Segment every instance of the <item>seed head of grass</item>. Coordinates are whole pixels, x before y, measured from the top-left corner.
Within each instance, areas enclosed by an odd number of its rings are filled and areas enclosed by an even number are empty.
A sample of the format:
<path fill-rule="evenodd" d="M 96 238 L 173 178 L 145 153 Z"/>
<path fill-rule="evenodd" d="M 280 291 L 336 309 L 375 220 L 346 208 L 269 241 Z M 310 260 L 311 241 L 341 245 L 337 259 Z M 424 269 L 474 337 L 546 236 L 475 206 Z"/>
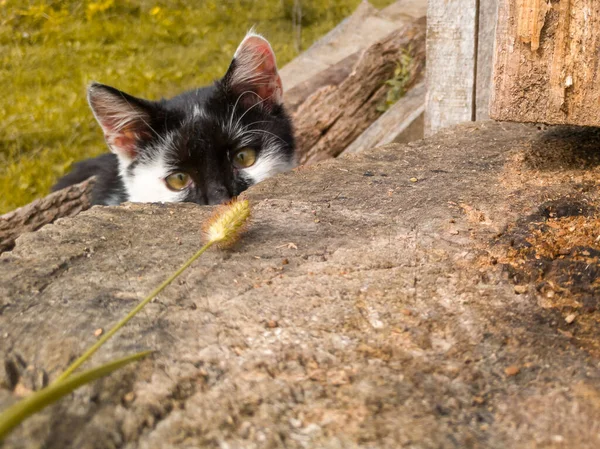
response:
<path fill-rule="evenodd" d="M 213 243 L 223 247 L 229 246 L 236 242 L 243 230 L 250 216 L 250 208 L 248 200 L 242 200 L 238 201 L 233 201 L 218 208 L 210 219 L 206 223 L 204 227 L 204 232 L 207 243 Z"/>

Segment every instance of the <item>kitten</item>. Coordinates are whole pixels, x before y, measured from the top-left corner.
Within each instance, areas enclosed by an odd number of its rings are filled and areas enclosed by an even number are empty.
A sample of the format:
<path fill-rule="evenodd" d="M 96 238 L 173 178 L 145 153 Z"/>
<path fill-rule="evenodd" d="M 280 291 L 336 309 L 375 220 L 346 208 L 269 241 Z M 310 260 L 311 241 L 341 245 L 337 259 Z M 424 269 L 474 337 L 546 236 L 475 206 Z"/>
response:
<path fill-rule="evenodd" d="M 294 166 L 294 141 L 291 121 L 282 105 L 282 83 L 276 68 L 275 56 L 268 41 L 251 31 L 240 44 L 224 77 L 210 86 L 187 92 L 169 100 L 152 101 L 136 98 L 109 86 L 93 83 L 88 89 L 88 102 L 104 133 L 105 139 L 112 153 L 77 163 L 72 172 L 60 179 L 54 187 L 54 191 L 75 184 L 95 175 L 97 180 L 92 197 L 92 204 L 116 205 L 126 201 L 139 202 L 194 202 L 200 204 L 216 204 L 224 202 L 239 194 L 250 186 Z"/>

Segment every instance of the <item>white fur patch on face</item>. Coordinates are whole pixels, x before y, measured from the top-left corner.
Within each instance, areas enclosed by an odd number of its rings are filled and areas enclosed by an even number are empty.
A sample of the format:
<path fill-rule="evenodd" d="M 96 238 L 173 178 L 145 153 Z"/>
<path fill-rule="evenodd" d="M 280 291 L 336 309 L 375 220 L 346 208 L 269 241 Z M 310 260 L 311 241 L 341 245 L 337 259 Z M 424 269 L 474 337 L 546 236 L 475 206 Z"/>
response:
<path fill-rule="evenodd" d="M 123 179 L 127 193 L 131 202 L 178 202 L 183 200 L 185 195 L 185 191 L 176 192 L 169 189 L 164 182 L 165 177 L 170 174 L 170 168 L 160 159 L 155 161 L 145 162 L 134 167 L 133 173 L 121 178 Z"/>
<path fill-rule="evenodd" d="M 277 156 L 267 156 L 261 157 L 251 167 L 241 170 L 246 178 L 250 178 L 253 184 L 255 184 L 275 175 L 289 170 L 293 168 L 294 164 L 284 160 Z"/>
<path fill-rule="evenodd" d="M 158 144 L 159 148 L 156 148 L 148 153 L 153 155 L 153 157 L 144 157 L 140 155 L 139 162 L 131 171 L 126 168 L 130 165 L 125 161 L 120 158 L 120 174 L 124 184 L 128 197 L 128 201 L 135 202 L 178 202 L 183 201 L 185 194 L 185 190 L 181 191 L 173 191 L 168 188 L 164 180 L 168 175 L 172 173 L 173 168 L 165 162 L 165 158 L 172 149 L 173 141 L 173 135 L 169 133 L 160 140 Z"/>
<path fill-rule="evenodd" d="M 249 180 L 254 184 L 258 183 L 279 173 L 287 171 L 294 168 L 295 163 L 282 156 L 284 154 L 277 143 L 273 143 L 273 139 L 266 139 L 265 145 L 258 158 L 254 164 L 250 167 L 240 170 L 244 177 Z"/>

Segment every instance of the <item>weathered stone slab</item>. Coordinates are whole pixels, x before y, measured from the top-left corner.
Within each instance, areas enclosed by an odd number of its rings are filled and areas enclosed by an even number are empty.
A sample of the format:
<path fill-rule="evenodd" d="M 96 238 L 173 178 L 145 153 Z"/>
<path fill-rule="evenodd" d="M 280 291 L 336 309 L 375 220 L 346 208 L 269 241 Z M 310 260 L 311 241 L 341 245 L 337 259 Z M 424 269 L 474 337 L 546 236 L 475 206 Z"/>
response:
<path fill-rule="evenodd" d="M 461 126 L 415 144 L 392 145 L 303 168 L 257 185 L 246 193 L 254 205 L 254 221 L 242 241 L 233 250 L 209 252 L 93 358 L 96 363 L 147 348 L 158 350 L 155 357 L 81 390 L 26 422 L 4 444 L 11 448 L 499 448 L 599 448 L 600 397 L 598 245 L 598 131 L 565 128 L 546 131 L 523 125 L 481 123 Z M 94 330 L 110 326 L 200 246 L 200 226 L 212 209 L 193 205 L 128 205 L 110 208 L 97 207 L 18 238 L 15 250 L 0 256 L 0 354 L 7 372 L 0 371 L 0 409 L 15 401 L 17 393 L 42 386 L 95 339 Z"/>

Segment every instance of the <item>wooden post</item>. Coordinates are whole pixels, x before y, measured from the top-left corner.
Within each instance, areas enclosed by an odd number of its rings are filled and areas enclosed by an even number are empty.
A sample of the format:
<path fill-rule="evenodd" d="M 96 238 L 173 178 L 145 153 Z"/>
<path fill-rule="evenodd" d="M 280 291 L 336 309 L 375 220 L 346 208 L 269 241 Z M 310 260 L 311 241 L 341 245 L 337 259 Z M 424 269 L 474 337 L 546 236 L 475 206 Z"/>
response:
<path fill-rule="evenodd" d="M 600 0 L 501 0 L 497 28 L 494 76 L 494 88 L 492 96 L 491 117 L 497 120 L 600 126 L 600 71 L 598 67 L 600 42 Z"/>
<path fill-rule="evenodd" d="M 477 50 L 476 79 L 475 120 L 484 120 L 489 119 L 490 100 L 492 88 L 493 60 L 494 46 L 498 7 L 498 0 L 478 0 L 479 9 L 478 16 L 479 17 L 478 28 Z"/>
<path fill-rule="evenodd" d="M 487 119 L 491 87 L 493 46 L 498 0 L 428 0 L 427 33 L 427 95 L 425 115 L 425 135 L 431 135 L 443 128 L 467 121 Z"/>
<path fill-rule="evenodd" d="M 426 68 L 427 90 L 425 122 L 425 136 L 433 134 L 442 128 L 466 121 L 475 120 L 474 106 L 476 58 L 477 8 L 477 0 L 429 0 L 428 4 L 426 49 L 428 62 Z"/>

